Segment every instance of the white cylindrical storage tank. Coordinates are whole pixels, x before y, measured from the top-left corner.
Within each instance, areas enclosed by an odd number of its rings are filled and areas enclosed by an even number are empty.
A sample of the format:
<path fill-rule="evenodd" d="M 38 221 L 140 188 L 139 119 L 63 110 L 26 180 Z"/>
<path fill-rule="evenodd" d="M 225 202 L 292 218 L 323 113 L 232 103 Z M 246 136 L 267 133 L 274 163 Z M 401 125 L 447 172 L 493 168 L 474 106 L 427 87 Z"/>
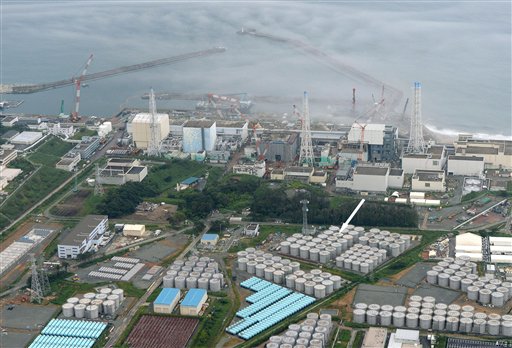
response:
<path fill-rule="evenodd" d="M 442 303 L 436 303 L 435 305 L 435 309 L 447 310 L 448 306 L 446 304 Z"/>
<path fill-rule="evenodd" d="M 404 313 L 407 312 L 407 308 L 404 306 L 395 306 L 393 311 L 396 312 L 400 312 Z"/>
<path fill-rule="evenodd" d="M 291 267 L 293 272 L 295 273 L 296 272 L 300 270 L 300 263 L 294 261 L 289 263 L 289 267 Z"/>
<path fill-rule="evenodd" d="M 329 280 L 323 280 L 321 284 L 326 287 L 325 288 L 326 294 L 329 295 L 334 291 L 334 284 L 331 280 L 327 279 Z"/>
<path fill-rule="evenodd" d="M 461 310 L 461 306 L 456 304 L 450 304 L 448 307 L 449 310 L 452 311 L 459 311 Z"/>
<path fill-rule="evenodd" d="M 224 275 L 221 273 L 217 273 L 213 275 L 213 278 L 219 279 L 221 286 L 221 287 L 224 286 Z"/>
<path fill-rule="evenodd" d="M 391 326 L 392 324 L 392 313 L 389 311 L 381 311 L 380 314 L 380 325 L 383 326 Z"/>
<path fill-rule="evenodd" d="M 360 270 L 360 266 L 361 262 L 359 260 L 355 260 L 353 261 L 352 262 L 352 270 L 356 272 L 359 272 Z"/>
<path fill-rule="evenodd" d="M 91 319 L 96 319 L 99 317 L 99 313 L 98 306 L 94 305 L 88 305 L 85 310 L 85 314 L 86 318 Z"/>
<path fill-rule="evenodd" d="M 409 328 L 413 328 L 413 329 L 418 327 L 418 320 L 419 318 L 417 314 L 409 313 L 406 316 L 406 326 Z"/>
<path fill-rule="evenodd" d="M 319 259 L 320 263 L 325 264 L 330 260 L 331 254 L 329 251 L 324 250 L 319 252 Z"/>
<path fill-rule="evenodd" d="M 241 258 L 239 259 L 238 260 L 238 266 L 239 270 L 244 271 L 248 270 L 247 269 L 248 258 Z"/>
<path fill-rule="evenodd" d="M 163 287 L 166 288 L 173 288 L 174 286 L 174 281 L 175 277 L 170 275 L 165 275 L 163 278 Z"/>
<path fill-rule="evenodd" d="M 247 272 L 250 274 L 255 274 L 256 272 L 255 267 L 259 264 L 255 261 L 248 261 L 247 264 Z"/>
<path fill-rule="evenodd" d="M 113 301 L 115 305 L 115 309 L 116 311 L 118 307 L 119 308 L 120 303 L 119 296 L 117 295 L 110 295 L 106 298 L 109 300 Z"/>
<path fill-rule="evenodd" d="M 308 259 L 309 258 L 309 254 L 310 248 L 306 246 L 302 246 L 299 248 L 299 252 L 300 258 L 304 259 Z"/>
<path fill-rule="evenodd" d="M 425 296 L 422 301 L 425 303 L 430 303 L 435 305 L 436 300 L 435 299 L 434 297 L 430 296 Z"/>
<path fill-rule="evenodd" d="M 473 320 L 470 318 L 461 318 L 459 324 L 459 331 L 467 333 L 473 332 L 472 331 Z"/>
<path fill-rule="evenodd" d="M 419 316 L 421 309 L 417 307 L 408 307 L 407 309 L 407 313 L 418 314 Z"/>
<path fill-rule="evenodd" d="M 183 276 L 178 276 L 174 278 L 174 287 L 180 289 L 185 289 L 186 287 L 186 278 Z"/>
<path fill-rule="evenodd" d="M 306 281 L 304 285 L 305 286 L 305 290 L 304 291 L 306 295 L 314 296 L 314 288 L 316 284 L 315 282 L 311 281 Z"/>
<path fill-rule="evenodd" d="M 477 312 L 475 313 L 474 313 L 473 317 L 476 319 L 487 319 L 487 314 L 481 312 Z"/>
<path fill-rule="evenodd" d="M 71 303 L 66 303 L 62 305 L 62 312 L 65 318 L 66 317 L 73 317 L 74 315 L 74 309 L 75 305 Z"/>
<path fill-rule="evenodd" d="M 424 315 L 428 315 L 432 316 L 434 314 L 434 310 L 430 308 L 421 308 L 420 313 L 420 314 Z"/>
<path fill-rule="evenodd" d="M 314 286 L 314 294 L 315 298 L 320 299 L 320 298 L 324 298 L 326 295 L 326 288 L 324 285 L 320 284 Z"/>
<path fill-rule="evenodd" d="M 360 272 L 365 274 L 369 272 L 369 264 L 366 262 L 362 262 L 360 265 Z"/>
<path fill-rule="evenodd" d="M 446 320 L 446 330 L 449 331 L 453 332 L 458 331 L 459 327 L 459 319 L 456 317 L 448 317 Z"/>
<path fill-rule="evenodd" d="M 209 281 L 209 287 L 211 291 L 220 291 L 221 289 L 221 283 L 220 279 L 216 278 L 211 278 Z"/>
<path fill-rule="evenodd" d="M 100 291 L 100 293 L 110 295 L 112 291 L 112 289 L 110 288 L 101 288 Z"/>
<path fill-rule="evenodd" d="M 89 299 L 92 300 L 95 298 L 96 294 L 91 292 L 87 293 L 86 292 L 83 296 L 83 298 Z"/>
<path fill-rule="evenodd" d="M 124 301 L 124 290 L 119 288 L 118 289 L 114 289 L 112 292 L 113 295 L 117 295 L 119 297 L 119 301 L 122 302 Z"/>
<path fill-rule="evenodd" d="M 295 279 L 295 290 L 299 292 L 305 292 L 305 287 L 306 279 L 304 278 L 299 278 Z"/>
<path fill-rule="evenodd" d="M 460 312 L 458 311 L 453 311 L 449 310 L 447 313 L 447 316 L 450 317 L 455 317 L 459 318 L 460 316 Z"/>
<path fill-rule="evenodd" d="M 289 241 L 285 241 L 280 243 L 281 249 L 280 247 L 280 252 L 287 255 L 290 253 L 290 247 L 291 243 Z"/>
<path fill-rule="evenodd" d="M 197 278 L 193 277 L 189 277 L 187 278 L 186 279 L 186 286 L 188 289 L 197 288 Z"/>
<path fill-rule="evenodd" d="M 98 308 L 98 312 L 101 314 L 103 310 L 103 305 L 102 307 L 103 301 L 101 300 L 96 299 L 91 301 L 91 305 L 96 305 Z"/>
<path fill-rule="evenodd" d="M 483 304 L 489 304 L 491 300 L 491 291 L 487 289 L 481 289 L 479 292 L 479 302 Z"/>
<path fill-rule="evenodd" d="M 344 260 L 344 268 L 350 270 L 352 269 L 352 259 L 347 258 L 345 259 Z"/>
<path fill-rule="evenodd" d="M 432 325 L 432 317 L 431 315 L 423 314 L 419 316 L 420 328 L 426 330 L 431 329 Z"/>
<path fill-rule="evenodd" d="M 421 307 L 421 302 L 411 301 L 413 302 L 409 302 L 409 307 L 417 308 L 420 309 Z"/>
<path fill-rule="evenodd" d="M 329 278 L 333 283 L 333 289 L 336 290 L 340 289 L 342 284 L 342 282 L 341 284 L 342 278 L 340 276 L 334 275 Z"/>
<path fill-rule="evenodd" d="M 74 314 L 76 318 L 84 318 L 85 316 L 85 311 L 86 305 L 82 304 L 77 304 L 75 305 L 74 306 Z"/>
<path fill-rule="evenodd" d="M 284 266 L 280 269 L 286 274 L 284 275 L 292 274 L 293 272 L 293 271 L 292 267 L 288 266 Z"/>
<path fill-rule="evenodd" d="M 498 307 L 502 307 L 504 304 L 504 294 L 501 292 L 492 292 L 491 297 L 491 302 L 493 306 Z"/>
<path fill-rule="evenodd" d="M 473 280 L 466 278 L 465 278 L 461 280 L 461 289 L 463 292 L 467 292 L 469 287 L 470 287 L 473 282 Z"/>
<path fill-rule="evenodd" d="M 280 346 L 280 344 L 272 342 L 270 342 L 266 344 L 265 347 L 268 348 L 279 348 Z"/>
<path fill-rule="evenodd" d="M 286 287 L 293 289 L 295 289 L 295 281 L 297 278 L 297 276 L 293 274 L 290 274 L 285 277 L 285 283 Z"/>
<path fill-rule="evenodd" d="M 101 300 L 103 301 L 107 299 L 108 295 L 107 294 L 103 294 L 99 293 L 101 294 L 96 294 L 95 300 L 96 299 Z"/>
<path fill-rule="evenodd" d="M 393 326 L 398 327 L 404 327 L 405 325 L 405 313 L 401 312 L 394 312 L 393 315 Z"/>
<path fill-rule="evenodd" d="M 477 318 L 473 320 L 473 332 L 478 334 L 482 334 L 482 335 L 486 333 L 486 320 Z"/>
<path fill-rule="evenodd" d="M 337 241 L 341 244 L 341 249 L 343 253 L 345 251 L 348 250 L 349 246 L 348 245 L 348 240 L 346 238 L 342 238 Z"/>
<path fill-rule="evenodd" d="M 497 320 L 489 320 L 487 323 L 487 330 L 490 335 L 499 335 L 500 331 L 500 322 Z"/>
<path fill-rule="evenodd" d="M 368 324 L 371 325 L 377 325 L 379 312 L 375 310 L 368 310 L 366 313 L 366 319 Z"/>
<path fill-rule="evenodd" d="M 300 253 L 300 245 L 296 243 L 292 243 L 290 246 L 290 255 L 295 257 L 299 257 Z"/>
<path fill-rule="evenodd" d="M 428 270 L 430 271 L 427 271 L 427 281 L 429 284 L 433 284 L 436 285 L 437 283 L 438 272 L 432 270 Z"/>
<path fill-rule="evenodd" d="M 369 304 L 368 306 L 368 310 L 380 311 L 381 308 L 380 305 L 376 304 Z"/>
<path fill-rule="evenodd" d="M 258 277 L 263 278 L 265 276 L 265 272 L 266 266 L 263 264 L 257 264 L 255 267 L 255 275 Z"/>
<path fill-rule="evenodd" d="M 445 316 L 434 316 L 432 320 L 432 329 L 441 331 L 445 329 L 445 323 L 446 319 Z"/>
<path fill-rule="evenodd" d="M 309 258 L 311 261 L 318 262 L 319 260 L 319 256 L 320 250 L 317 248 L 310 248 L 309 253 Z"/>
<path fill-rule="evenodd" d="M 79 304 L 81 304 L 86 305 L 86 306 L 90 304 L 92 300 L 88 298 L 83 298 L 79 300 Z"/>
<path fill-rule="evenodd" d="M 495 290 L 498 292 L 502 293 L 504 296 L 504 302 L 509 301 L 507 300 L 511 297 L 509 297 L 509 290 L 507 288 L 503 287 L 499 287 Z"/>
<path fill-rule="evenodd" d="M 400 248 L 399 244 L 395 243 L 391 243 L 389 246 L 391 251 L 391 255 L 392 257 L 396 257 L 400 255 Z"/>
<path fill-rule="evenodd" d="M 356 303 L 355 305 L 354 303 L 354 308 L 357 309 L 361 309 L 366 310 L 368 307 L 369 306 L 365 303 Z"/>
<path fill-rule="evenodd" d="M 265 280 L 271 281 L 273 280 L 273 276 L 275 269 L 276 268 L 270 267 L 264 269 L 264 276 Z"/>
<path fill-rule="evenodd" d="M 481 289 L 475 286 L 469 286 L 467 289 L 467 296 L 469 300 L 477 301 L 479 297 L 479 290 Z"/>
<path fill-rule="evenodd" d="M 336 267 L 340 268 L 344 268 L 344 264 L 343 264 L 345 257 L 343 256 L 338 256 L 338 258 L 337 256 L 335 260 L 336 264 Z"/>
<path fill-rule="evenodd" d="M 281 270 L 275 270 L 273 274 L 273 282 L 277 284 L 282 284 L 283 282 L 284 276 L 284 272 Z"/>
<path fill-rule="evenodd" d="M 72 297 L 67 299 L 67 303 L 70 303 L 74 305 L 79 303 L 79 298 L 75 297 Z"/>
<path fill-rule="evenodd" d="M 445 273 L 440 273 L 441 274 L 438 274 L 437 282 L 438 280 L 438 285 L 444 287 L 448 287 L 449 285 L 449 281 L 450 275 L 449 275 Z"/>
<path fill-rule="evenodd" d="M 461 282 L 461 278 L 457 276 L 451 276 L 449 279 L 449 284 L 451 289 L 455 290 L 459 290 L 460 288 Z"/>
<path fill-rule="evenodd" d="M 501 315 L 500 315 L 496 313 L 492 313 L 488 314 L 488 319 L 491 320 L 495 320 L 500 321 L 501 319 Z"/>
<path fill-rule="evenodd" d="M 209 288 L 209 279 L 207 278 L 199 278 L 197 282 L 198 286 L 199 289 L 203 289 L 208 290 Z"/>
<path fill-rule="evenodd" d="M 193 266 L 189 266 L 185 265 L 186 266 L 183 266 L 180 272 L 188 272 L 188 273 L 192 272 L 193 268 Z"/>
<path fill-rule="evenodd" d="M 512 321 L 503 321 L 501 327 L 502 335 L 508 337 L 512 337 Z"/>

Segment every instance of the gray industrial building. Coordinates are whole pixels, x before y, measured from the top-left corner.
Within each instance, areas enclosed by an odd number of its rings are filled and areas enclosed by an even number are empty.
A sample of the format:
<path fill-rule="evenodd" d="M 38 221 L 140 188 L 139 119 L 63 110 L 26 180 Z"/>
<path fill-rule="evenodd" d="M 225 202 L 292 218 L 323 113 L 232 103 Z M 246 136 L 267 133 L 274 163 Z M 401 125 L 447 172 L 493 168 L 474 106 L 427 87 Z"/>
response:
<path fill-rule="evenodd" d="M 95 151 L 99 148 L 100 144 L 100 138 L 96 136 L 83 136 L 81 142 L 72 150 L 80 153 L 82 159 L 87 159 L 91 157 Z"/>
<path fill-rule="evenodd" d="M 272 139 L 267 140 L 263 141 L 260 145 L 260 153 L 265 153 L 265 159 L 271 161 L 280 162 L 278 161 L 286 162 L 290 162 L 294 161 L 297 155 L 299 147 L 299 135 L 296 133 L 292 133 L 290 134 L 272 134 Z"/>

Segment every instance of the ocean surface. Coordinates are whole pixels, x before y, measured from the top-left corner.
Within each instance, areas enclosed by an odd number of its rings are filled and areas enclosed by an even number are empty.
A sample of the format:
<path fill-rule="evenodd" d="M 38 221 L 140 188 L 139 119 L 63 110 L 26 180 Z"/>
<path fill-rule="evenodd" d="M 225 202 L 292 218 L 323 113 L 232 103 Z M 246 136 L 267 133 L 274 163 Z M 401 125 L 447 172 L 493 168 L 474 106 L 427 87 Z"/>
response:
<path fill-rule="evenodd" d="M 372 93 L 378 101 L 382 88 L 347 70 L 353 68 L 404 93 L 394 110 L 386 110 L 390 114 L 401 114 L 407 97 L 412 98 L 413 81 L 422 82 L 422 112 L 424 124 L 442 133 L 470 132 L 512 138 L 511 75 L 511 1 L 431 1 L 370 2 L 366 1 L 326 2 L 164 2 L 97 1 L 3 2 L 1 8 L 1 50 L 0 83 L 41 83 L 77 76 L 90 54 L 94 52 L 94 60 L 89 69 L 90 73 L 218 46 L 227 48 L 225 53 L 195 59 L 91 82 L 82 91 L 80 113 L 87 115 L 112 116 L 125 106 L 145 106 L 147 102 L 139 97 L 153 87 L 156 92 L 204 93 L 231 93 L 246 92 L 250 96 L 300 97 L 304 90 L 322 102 L 309 104 L 312 117 L 341 122 L 340 115 L 350 122 L 351 114 L 349 108 L 353 87 L 357 88 L 357 114 L 363 114 L 372 105 Z M 70 86 L 29 95 L 3 95 L 3 99 L 25 99 L 24 105 L 12 111 L 58 115 L 62 99 L 67 113 L 73 108 L 74 89 Z M 349 68 L 336 68 L 288 44 L 236 34 L 243 27 L 301 41 L 328 54 Z M 291 104 L 283 103 L 256 105 L 255 111 L 291 114 Z M 171 107 L 170 102 L 158 101 L 158 108 Z M 411 101 L 406 112 L 411 111 Z"/>

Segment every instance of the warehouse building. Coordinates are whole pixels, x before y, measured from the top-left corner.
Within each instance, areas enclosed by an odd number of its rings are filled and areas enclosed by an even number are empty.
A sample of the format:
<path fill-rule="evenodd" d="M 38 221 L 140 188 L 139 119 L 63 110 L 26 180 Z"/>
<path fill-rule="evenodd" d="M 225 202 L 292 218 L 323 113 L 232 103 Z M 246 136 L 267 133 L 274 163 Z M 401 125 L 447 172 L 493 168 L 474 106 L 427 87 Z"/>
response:
<path fill-rule="evenodd" d="M 245 164 L 237 164 L 233 166 L 233 173 L 238 174 L 244 174 L 256 176 L 262 178 L 265 174 L 266 170 L 266 166 L 265 162 L 261 161 L 258 162 Z"/>
<path fill-rule="evenodd" d="M 512 263 L 512 237 L 489 237 L 489 245 L 491 256 L 491 262 L 502 263 Z"/>
<path fill-rule="evenodd" d="M 60 161 L 56 163 L 56 168 L 58 169 L 65 170 L 70 172 L 74 170 L 79 163 L 81 159 L 81 156 L 79 152 L 69 152 L 63 156 Z"/>
<path fill-rule="evenodd" d="M 412 181 L 411 186 L 413 191 L 422 191 L 441 192 L 445 192 L 445 172 L 442 170 L 423 170 L 417 169 L 412 177 Z"/>
<path fill-rule="evenodd" d="M 128 128 L 133 137 L 134 142 L 136 147 L 143 150 L 147 149 L 151 140 L 152 134 L 151 126 L 153 117 L 151 113 L 138 113 L 132 120 Z M 156 139 L 157 143 L 161 143 L 170 133 L 169 114 L 156 113 L 155 120 L 157 130 L 156 133 Z"/>
<path fill-rule="evenodd" d="M 402 161 L 402 168 L 406 174 L 413 174 L 416 169 L 425 170 L 440 170 L 444 169 L 447 159 L 447 151 L 445 145 L 432 145 L 428 147 L 426 154 L 407 154 L 403 156 Z"/>
<path fill-rule="evenodd" d="M 163 288 L 159 295 L 153 303 L 153 309 L 155 313 L 167 314 L 171 314 L 178 303 L 181 297 L 181 293 L 179 289 L 173 288 Z"/>
<path fill-rule="evenodd" d="M 231 121 L 221 120 L 216 122 L 216 130 L 217 136 L 228 137 L 235 137 L 239 138 L 243 141 L 247 140 L 248 134 L 248 121 Z"/>
<path fill-rule="evenodd" d="M 82 159 L 89 159 L 99 147 L 100 145 L 100 138 L 96 136 L 83 136 L 81 142 L 72 150 L 80 153 Z"/>
<path fill-rule="evenodd" d="M 108 161 L 106 166 L 100 170 L 100 174 L 98 179 L 101 184 L 122 185 L 128 182 L 141 182 L 148 175 L 148 170 L 146 166 L 142 166 L 138 160 L 118 158 L 113 158 Z"/>
<path fill-rule="evenodd" d="M 214 151 L 217 138 L 216 127 L 216 122 L 209 120 L 189 120 L 183 126 L 183 152 L 188 153 L 196 153 L 202 151 Z"/>
<path fill-rule="evenodd" d="M 344 165 L 343 170 L 338 170 L 336 177 L 336 189 L 347 189 L 359 192 L 386 192 L 388 188 L 400 188 L 403 186 L 404 176 L 403 170 L 397 169 L 392 169 L 386 164 L 360 164 L 352 171 L 348 165 Z"/>
<path fill-rule="evenodd" d="M 456 236 L 455 255 L 456 257 L 467 256 L 471 258 L 471 261 L 482 261 L 482 240 L 481 236 L 471 233 L 464 233 Z"/>
<path fill-rule="evenodd" d="M 44 136 L 42 132 L 24 131 L 19 134 L 10 140 L 12 144 L 21 145 L 31 145 L 35 143 Z"/>
<path fill-rule="evenodd" d="M 483 174 L 485 165 L 484 158 L 480 156 L 462 156 L 452 155 L 448 157 L 448 175 L 474 176 L 479 177 Z"/>
<path fill-rule="evenodd" d="M 422 346 L 420 342 L 419 335 L 419 330 L 413 330 L 397 329 L 397 331 L 391 334 L 387 348 L 399 348 L 420 347 Z"/>
<path fill-rule="evenodd" d="M 214 246 L 216 245 L 219 239 L 219 238 L 218 234 L 204 234 L 202 238 L 201 239 L 201 244 L 205 245 L 209 245 Z"/>
<path fill-rule="evenodd" d="M 458 140 L 454 142 L 455 151 L 456 155 L 469 157 L 474 156 L 483 157 L 485 168 L 501 168 L 512 169 L 512 141 L 508 140 L 490 140 L 474 139 L 471 134 L 460 134 Z"/>
<path fill-rule="evenodd" d="M 87 252 L 100 243 L 103 235 L 108 230 L 108 216 L 104 215 L 88 215 L 81 220 L 71 231 L 66 234 L 58 244 L 58 258 L 75 258 L 79 255 Z"/>
<path fill-rule="evenodd" d="M 193 288 L 188 291 L 180 306 L 180 314 L 183 315 L 194 316 L 198 316 L 203 306 L 207 300 L 207 291 L 204 289 L 197 289 Z"/>
<path fill-rule="evenodd" d="M 312 177 L 314 172 L 314 168 L 313 167 L 291 166 L 290 167 L 286 167 L 284 170 L 284 180 L 291 181 L 298 181 L 306 183 L 309 183 Z"/>
<path fill-rule="evenodd" d="M 17 150 L 8 150 L 0 149 L 0 166 L 7 166 L 9 163 L 17 158 Z"/>
<path fill-rule="evenodd" d="M 124 236 L 135 237 L 143 237 L 147 235 L 145 225 L 139 224 L 125 224 L 123 228 L 123 234 Z"/>

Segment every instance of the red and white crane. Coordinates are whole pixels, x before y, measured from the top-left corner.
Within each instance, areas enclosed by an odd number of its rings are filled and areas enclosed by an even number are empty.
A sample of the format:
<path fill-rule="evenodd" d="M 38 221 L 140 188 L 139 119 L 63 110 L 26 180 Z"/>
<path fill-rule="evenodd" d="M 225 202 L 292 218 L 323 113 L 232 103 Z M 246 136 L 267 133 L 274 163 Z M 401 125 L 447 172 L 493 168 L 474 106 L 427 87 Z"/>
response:
<path fill-rule="evenodd" d="M 87 71 L 87 70 L 93 59 L 93 54 L 91 54 L 87 61 L 81 74 L 78 78 L 76 78 L 74 82 L 75 82 L 76 93 L 75 98 L 75 109 L 72 113 L 72 114 L 71 118 L 72 122 L 77 122 L 79 119 L 79 115 L 80 93 L 83 77 L 84 77 Z"/>

